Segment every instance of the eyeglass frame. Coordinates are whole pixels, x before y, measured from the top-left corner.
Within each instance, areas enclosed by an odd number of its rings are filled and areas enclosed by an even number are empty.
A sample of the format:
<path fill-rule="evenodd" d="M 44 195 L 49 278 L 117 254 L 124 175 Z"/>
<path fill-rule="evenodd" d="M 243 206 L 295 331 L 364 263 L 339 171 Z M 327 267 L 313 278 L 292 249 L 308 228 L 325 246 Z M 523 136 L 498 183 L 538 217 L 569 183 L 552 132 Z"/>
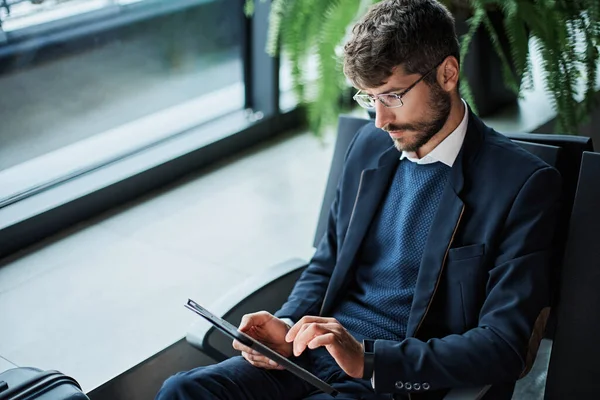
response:
<path fill-rule="evenodd" d="M 445 57 L 444 59 L 428 71 L 405 89 L 399 93 L 383 93 L 375 95 L 370 95 L 366 93 L 361 93 L 360 89 L 352 98 L 362 107 L 368 110 L 372 110 L 376 107 L 369 108 L 362 106 L 358 100 L 357 101 L 357 96 L 363 95 L 378 101 L 385 107 L 390 109 L 402 107 L 404 104 L 402 98 L 419 83 L 423 80 L 432 72 L 438 68 L 445 60 Z M 400 104 L 396 106 L 387 106 L 384 102 L 380 100 L 379 96 L 393 96 L 400 101 Z"/>

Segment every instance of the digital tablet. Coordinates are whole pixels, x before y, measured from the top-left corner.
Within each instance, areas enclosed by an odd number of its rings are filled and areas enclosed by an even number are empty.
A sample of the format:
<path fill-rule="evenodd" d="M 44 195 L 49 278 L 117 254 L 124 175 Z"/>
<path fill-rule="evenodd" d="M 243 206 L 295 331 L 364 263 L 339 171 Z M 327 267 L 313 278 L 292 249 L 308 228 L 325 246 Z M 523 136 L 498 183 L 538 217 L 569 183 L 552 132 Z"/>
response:
<path fill-rule="evenodd" d="M 213 314 L 192 300 L 190 299 L 185 306 L 186 307 L 204 318 L 222 332 L 232 338 L 253 349 L 277 363 L 298 377 L 308 382 L 329 395 L 336 397 L 338 393 L 334 388 L 302 367 L 289 360 L 275 351 L 264 345 L 245 333 L 241 332 L 233 325 L 221 318 Z"/>

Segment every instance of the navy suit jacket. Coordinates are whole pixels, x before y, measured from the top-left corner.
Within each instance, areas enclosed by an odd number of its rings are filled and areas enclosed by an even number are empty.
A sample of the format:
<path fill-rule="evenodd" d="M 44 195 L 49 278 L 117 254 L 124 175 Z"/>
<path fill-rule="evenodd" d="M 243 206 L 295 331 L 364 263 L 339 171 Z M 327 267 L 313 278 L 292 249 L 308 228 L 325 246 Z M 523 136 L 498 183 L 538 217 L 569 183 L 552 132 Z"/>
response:
<path fill-rule="evenodd" d="M 493 384 L 514 383 L 524 369 L 526 355 L 534 324 L 542 309 L 549 305 L 553 237 L 561 189 L 561 178 L 556 170 L 487 126 L 470 111 L 468 127 L 463 145 L 453 166 L 428 236 L 419 272 L 405 341 L 374 340 L 374 368 L 375 390 L 380 393 L 428 393 L 427 398 L 439 397 L 443 389 Z M 334 203 L 331 208 L 327 230 L 307 268 L 300 277 L 287 301 L 275 315 L 297 321 L 304 315 L 330 316 L 345 296 L 359 264 L 359 250 L 368 228 L 397 168 L 400 154 L 387 133 L 370 123 L 358 132 L 350 145 Z"/>

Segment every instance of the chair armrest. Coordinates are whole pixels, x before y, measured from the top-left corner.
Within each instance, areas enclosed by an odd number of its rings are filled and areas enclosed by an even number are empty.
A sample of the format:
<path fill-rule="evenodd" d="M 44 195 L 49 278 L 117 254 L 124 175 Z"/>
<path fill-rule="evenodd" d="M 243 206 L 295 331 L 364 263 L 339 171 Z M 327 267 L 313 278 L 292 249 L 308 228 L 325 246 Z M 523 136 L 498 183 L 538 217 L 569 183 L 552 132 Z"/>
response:
<path fill-rule="evenodd" d="M 472 388 L 454 389 L 449 392 L 444 398 L 444 400 L 478 400 L 482 399 L 485 394 L 487 393 L 491 386 L 487 385 L 485 386 Z"/>
<path fill-rule="evenodd" d="M 273 313 L 279 309 L 287 299 L 295 283 L 308 263 L 300 259 L 292 259 L 271 267 L 259 274 L 248 279 L 222 296 L 208 307 L 210 311 L 237 326 L 241 320 L 242 316 L 248 313 L 265 310 Z M 186 336 L 186 341 L 217 361 L 221 361 L 238 354 L 232 347 L 230 338 L 217 331 L 210 323 L 199 317 L 191 326 Z"/>

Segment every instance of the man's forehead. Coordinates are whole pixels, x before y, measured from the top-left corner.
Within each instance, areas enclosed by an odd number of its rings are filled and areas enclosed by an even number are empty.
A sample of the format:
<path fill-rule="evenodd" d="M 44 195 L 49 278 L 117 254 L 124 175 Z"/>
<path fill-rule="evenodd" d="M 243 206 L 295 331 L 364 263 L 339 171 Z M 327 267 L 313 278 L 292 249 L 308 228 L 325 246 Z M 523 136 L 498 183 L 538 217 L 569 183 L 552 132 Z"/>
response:
<path fill-rule="evenodd" d="M 379 94 L 386 93 L 392 91 L 404 89 L 410 85 L 410 75 L 407 75 L 403 66 L 399 65 L 392 69 L 392 73 L 381 86 L 368 88 L 360 88 L 361 91 L 370 94 Z"/>

